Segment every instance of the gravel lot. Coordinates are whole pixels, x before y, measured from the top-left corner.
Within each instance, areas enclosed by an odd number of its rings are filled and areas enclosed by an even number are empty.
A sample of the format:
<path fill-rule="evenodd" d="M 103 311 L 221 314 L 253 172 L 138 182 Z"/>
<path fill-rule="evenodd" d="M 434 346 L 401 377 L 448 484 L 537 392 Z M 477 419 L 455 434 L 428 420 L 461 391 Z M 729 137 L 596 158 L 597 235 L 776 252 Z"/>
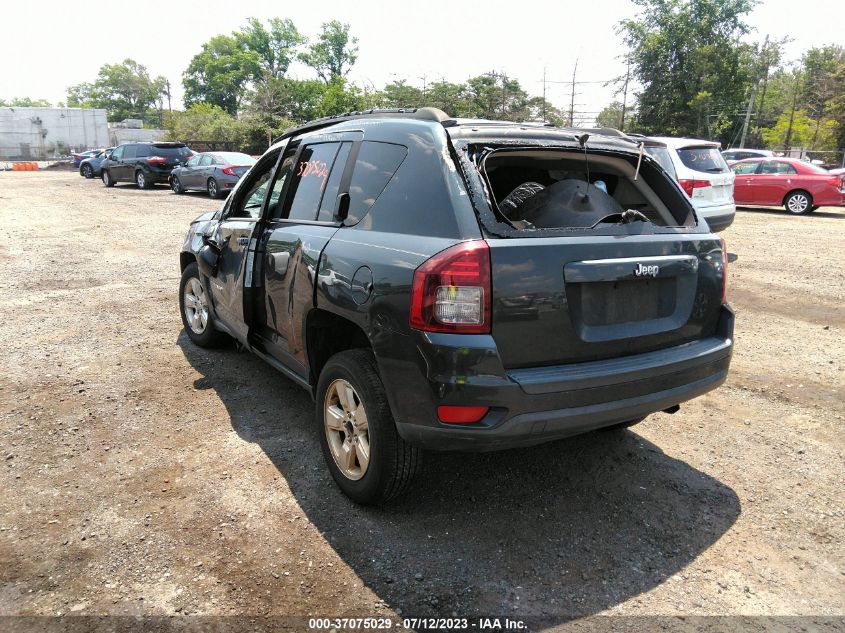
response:
<path fill-rule="evenodd" d="M 738 314 L 736 351 L 728 384 L 671 415 L 658 414 L 623 434 L 598 433 L 531 449 L 479 455 L 431 454 L 411 495 L 385 509 L 359 509 L 338 492 L 322 462 L 309 395 L 249 354 L 230 349 L 209 352 L 193 347 L 182 332 L 177 297 L 179 244 L 190 219 L 218 204 L 201 195 L 175 196 L 162 186 L 147 192 L 125 184 L 109 190 L 72 172 L 0 173 L 0 342 L 0 434 L 0 614 L 249 615 L 537 615 L 553 626 L 582 615 L 842 615 L 845 611 L 845 249 L 845 209 L 825 208 L 808 217 L 791 217 L 779 210 L 741 210 L 725 237 L 738 259 L 730 267 L 729 297 Z"/>

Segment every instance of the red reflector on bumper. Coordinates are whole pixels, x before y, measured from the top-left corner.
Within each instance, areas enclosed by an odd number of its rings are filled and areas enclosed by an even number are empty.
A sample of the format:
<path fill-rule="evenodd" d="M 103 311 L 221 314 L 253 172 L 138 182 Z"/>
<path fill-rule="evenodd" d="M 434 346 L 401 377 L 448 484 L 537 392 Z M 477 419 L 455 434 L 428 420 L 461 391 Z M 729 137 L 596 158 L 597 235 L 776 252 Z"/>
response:
<path fill-rule="evenodd" d="M 438 406 L 437 410 L 439 420 L 444 423 L 457 424 L 465 424 L 479 422 L 487 413 L 490 407 L 478 406 Z"/>

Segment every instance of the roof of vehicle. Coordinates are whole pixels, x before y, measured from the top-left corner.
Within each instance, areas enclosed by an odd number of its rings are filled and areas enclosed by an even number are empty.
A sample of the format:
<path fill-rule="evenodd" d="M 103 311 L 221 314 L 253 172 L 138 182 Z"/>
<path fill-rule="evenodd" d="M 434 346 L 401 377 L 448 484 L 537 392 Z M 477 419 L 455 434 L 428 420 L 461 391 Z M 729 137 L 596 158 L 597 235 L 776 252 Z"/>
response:
<path fill-rule="evenodd" d="M 127 145 L 131 144 L 142 145 L 154 145 L 164 147 L 172 146 L 173 147 L 187 147 L 186 143 L 182 142 L 174 141 L 129 141 L 121 144 L 122 145 Z"/>
<path fill-rule="evenodd" d="M 274 141 L 274 145 L 289 137 L 312 132 L 340 123 L 361 119 L 407 119 L 441 124 L 453 139 L 461 139 L 471 142 L 482 142 L 531 140 L 542 142 L 557 142 L 578 143 L 580 138 L 586 133 L 592 141 L 630 151 L 636 149 L 638 142 L 615 130 L 608 128 L 595 129 L 559 128 L 539 122 L 518 122 L 478 119 L 452 118 L 440 109 L 425 107 L 427 108 L 404 108 L 361 111 L 326 117 L 290 128 Z"/>
<path fill-rule="evenodd" d="M 690 147 L 711 147 L 720 148 L 721 144 L 716 141 L 712 141 L 701 139 L 674 137 L 654 136 L 648 138 L 664 143 L 670 147 L 677 149 L 680 149 Z"/>
<path fill-rule="evenodd" d="M 762 156 L 773 156 L 774 152 L 771 150 L 751 148 L 729 148 L 724 150 L 723 149 L 723 153 L 728 152 L 754 152 L 758 153 Z"/>

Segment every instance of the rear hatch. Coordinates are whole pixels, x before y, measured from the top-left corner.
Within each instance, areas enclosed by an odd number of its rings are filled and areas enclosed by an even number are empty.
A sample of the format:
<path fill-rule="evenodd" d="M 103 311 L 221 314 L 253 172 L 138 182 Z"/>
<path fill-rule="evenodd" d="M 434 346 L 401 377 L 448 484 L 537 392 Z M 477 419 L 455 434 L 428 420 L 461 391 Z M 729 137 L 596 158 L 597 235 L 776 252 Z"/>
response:
<path fill-rule="evenodd" d="M 180 165 L 189 158 L 192 153 L 190 149 L 185 145 L 182 144 L 162 143 L 152 144 L 149 151 L 151 155 L 147 159 L 148 163 L 155 168 L 171 171 L 174 168 Z"/>
<path fill-rule="evenodd" d="M 711 235 L 647 235 L 579 237 L 555 237 L 519 240 L 489 239 L 493 286 L 492 333 L 506 368 L 560 364 L 624 356 L 673 346 L 715 334 L 721 304 L 722 242 Z"/>
<path fill-rule="evenodd" d="M 734 175 L 718 148 L 714 145 L 693 145 L 676 148 L 679 158 L 688 171 L 682 174 L 679 180 L 682 187 L 690 197 L 696 207 L 703 209 L 710 207 L 721 206 L 733 203 L 733 195 Z"/>
<path fill-rule="evenodd" d="M 490 148 L 470 145 L 464 167 L 479 185 L 468 184 L 489 246 L 492 278 L 491 331 L 504 365 L 510 369 L 583 362 L 627 356 L 670 347 L 714 335 L 721 312 L 724 271 L 722 240 L 696 225 L 690 202 L 658 161 L 634 148 L 614 151 L 536 147 Z"/>

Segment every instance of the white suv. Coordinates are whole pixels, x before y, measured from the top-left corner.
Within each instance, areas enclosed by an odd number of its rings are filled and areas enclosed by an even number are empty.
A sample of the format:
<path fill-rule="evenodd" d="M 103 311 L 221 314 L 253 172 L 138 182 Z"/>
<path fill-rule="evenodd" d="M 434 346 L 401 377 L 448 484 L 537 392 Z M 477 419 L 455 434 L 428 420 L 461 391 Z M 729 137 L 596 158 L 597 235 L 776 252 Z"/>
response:
<path fill-rule="evenodd" d="M 690 198 L 699 216 L 704 218 L 712 231 L 717 232 L 723 230 L 732 224 L 736 209 L 733 196 L 735 175 L 726 162 L 719 150 L 720 144 L 716 142 L 695 139 L 664 137 L 649 137 L 655 140 L 666 144 L 674 166 L 678 182 Z"/>

